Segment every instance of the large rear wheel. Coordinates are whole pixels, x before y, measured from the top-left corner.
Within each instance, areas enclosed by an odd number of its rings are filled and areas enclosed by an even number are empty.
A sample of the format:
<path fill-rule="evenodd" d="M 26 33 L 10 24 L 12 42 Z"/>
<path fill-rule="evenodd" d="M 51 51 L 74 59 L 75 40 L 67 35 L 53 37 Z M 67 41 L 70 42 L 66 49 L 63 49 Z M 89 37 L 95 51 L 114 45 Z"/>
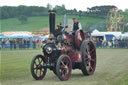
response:
<path fill-rule="evenodd" d="M 95 46 L 92 41 L 86 40 L 85 39 L 82 43 L 81 47 L 82 57 L 81 69 L 83 74 L 86 75 L 91 75 L 95 72 L 96 62 L 96 50 Z"/>
<path fill-rule="evenodd" d="M 56 66 L 56 74 L 60 80 L 64 81 L 69 79 L 69 78 L 71 74 L 72 67 L 72 63 L 68 55 L 62 55 L 58 58 Z"/>
<path fill-rule="evenodd" d="M 38 56 L 33 57 L 31 65 L 31 73 L 34 79 L 39 80 L 43 79 L 46 74 L 47 69 L 42 67 L 45 62 L 46 64 L 46 61 L 45 57 L 41 55 L 36 55 Z"/>

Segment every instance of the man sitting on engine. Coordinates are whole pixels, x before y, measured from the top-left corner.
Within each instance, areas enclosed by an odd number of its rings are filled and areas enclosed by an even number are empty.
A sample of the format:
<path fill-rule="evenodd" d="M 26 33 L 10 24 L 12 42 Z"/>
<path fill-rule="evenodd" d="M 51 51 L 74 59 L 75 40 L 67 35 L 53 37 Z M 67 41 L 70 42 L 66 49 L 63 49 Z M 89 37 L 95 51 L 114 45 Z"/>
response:
<path fill-rule="evenodd" d="M 59 22 L 55 31 L 55 37 L 59 36 L 57 35 L 62 35 L 62 30 L 64 27 L 62 24 L 62 22 Z M 68 26 L 65 26 L 66 29 Z"/>
<path fill-rule="evenodd" d="M 63 27 L 61 22 L 59 22 L 55 31 L 55 37 L 57 37 L 57 36 L 62 34 L 62 29 Z"/>
<path fill-rule="evenodd" d="M 79 21 L 75 18 L 73 18 L 73 30 L 75 33 L 78 29 L 82 29 L 82 27 L 80 23 L 81 22 L 77 22 Z"/>

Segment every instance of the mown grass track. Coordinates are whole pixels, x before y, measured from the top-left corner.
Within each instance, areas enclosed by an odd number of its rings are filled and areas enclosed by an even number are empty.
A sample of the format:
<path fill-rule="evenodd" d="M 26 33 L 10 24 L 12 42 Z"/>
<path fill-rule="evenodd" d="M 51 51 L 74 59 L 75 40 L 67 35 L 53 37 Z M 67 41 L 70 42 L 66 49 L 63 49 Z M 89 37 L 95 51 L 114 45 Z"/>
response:
<path fill-rule="evenodd" d="M 81 71 L 79 70 L 73 70 L 70 79 L 67 81 L 62 82 L 50 71 L 48 71 L 44 79 L 44 80 L 37 81 L 32 78 L 30 71 L 30 67 L 31 61 L 34 55 L 42 53 L 39 51 L 41 50 L 1 50 L 1 61 L 0 66 L 1 64 L 0 73 L 0 78 L 2 85 L 128 85 L 128 49 L 97 49 L 97 63 L 96 72 L 91 76 L 83 76 Z"/>

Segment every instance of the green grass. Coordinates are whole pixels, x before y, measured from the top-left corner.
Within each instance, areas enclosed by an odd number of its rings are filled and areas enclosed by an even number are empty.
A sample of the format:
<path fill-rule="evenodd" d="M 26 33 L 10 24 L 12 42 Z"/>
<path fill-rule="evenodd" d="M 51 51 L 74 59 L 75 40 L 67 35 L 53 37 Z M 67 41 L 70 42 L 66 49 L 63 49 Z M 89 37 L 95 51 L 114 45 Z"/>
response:
<path fill-rule="evenodd" d="M 28 31 L 39 30 L 41 29 L 49 26 L 49 17 L 47 16 L 40 16 L 36 17 L 29 17 L 28 19 L 28 23 L 26 24 L 21 24 L 21 22 L 16 18 L 12 18 L 8 19 L 0 20 L 1 24 L 1 32 L 10 31 Z M 82 25 L 85 30 L 90 24 L 93 24 L 104 21 L 106 20 L 98 18 L 86 17 L 81 17 L 81 18 L 77 16 L 67 16 L 67 22 L 68 20 L 68 19 L 72 19 L 74 17 L 78 18 L 79 22 L 81 22 Z M 60 16 L 56 15 L 56 24 L 60 21 L 64 22 L 63 21 L 63 16 Z"/>
<path fill-rule="evenodd" d="M 0 71 L 0 78 L 2 85 L 128 85 L 128 49 L 97 49 L 97 64 L 95 73 L 91 76 L 83 76 L 81 71 L 79 70 L 73 70 L 70 79 L 67 81 L 61 82 L 52 72 L 48 70 L 48 71 L 44 79 L 44 80 L 37 81 L 32 78 L 30 71 L 30 67 L 31 61 L 33 57 L 34 56 L 41 53 L 39 49 L 35 49 L 37 50 L 1 50 L 1 54 L 0 59 L 1 59 L 0 66 L 1 64 Z"/>
<path fill-rule="evenodd" d="M 25 75 L 29 73 L 30 65 L 30 64 L 32 57 L 33 56 L 37 53 L 39 52 L 35 51 L 34 53 L 34 50 L 26 50 L 28 51 L 22 50 L 18 51 L 14 50 L 14 51 L 5 50 L 1 52 L 1 57 L 2 55 L 1 61 L 2 61 L 1 63 L 2 67 L 1 65 L 1 70 L 0 70 L 2 74 L 2 78 L 3 80 L 10 79 L 14 79 L 19 77 L 20 78 L 25 76 L 27 76 Z M 21 53 L 22 51 L 23 53 L 23 54 Z"/>
<path fill-rule="evenodd" d="M 40 30 L 49 26 L 49 17 L 47 16 L 38 16 L 36 17 L 28 17 L 28 23 L 26 24 L 21 24 L 21 22 L 16 18 L 12 18 L 1 20 L 0 21 L 1 26 L 0 27 L 1 32 L 10 31 L 27 31 Z M 106 19 L 97 18 L 84 16 L 81 17 L 77 16 L 67 15 L 66 20 L 67 23 L 68 19 L 71 19 L 75 17 L 80 21 L 78 22 L 81 22 L 83 29 L 88 30 L 88 28 L 92 25 L 97 24 L 95 23 L 106 22 Z M 56 26 L 57 24 L 57 23 L 61 21 L 62 23 L 63 21 L 63 16 L 57 15 L 56 16 Z M 125 13 L 123 13 L 124 19 L 125 20 L 127 21 L 128 19 L 128 15 Z"/>

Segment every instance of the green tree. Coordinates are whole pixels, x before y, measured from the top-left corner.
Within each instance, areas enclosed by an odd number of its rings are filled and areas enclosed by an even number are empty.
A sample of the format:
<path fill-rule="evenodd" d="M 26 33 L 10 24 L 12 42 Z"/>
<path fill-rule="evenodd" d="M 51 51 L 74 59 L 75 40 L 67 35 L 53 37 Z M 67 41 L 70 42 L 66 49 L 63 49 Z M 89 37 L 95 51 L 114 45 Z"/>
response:
<path fill-rule="evenodd" d="M 52 9 L 52 5 L 48 3 L 47 6 L 48 11 L 49 10 Z"/>
<path fill-rule="evenodd" d="M 28 20 L 26 16 L 22 15 L 21 14 L 18 18 L 18 19 L 21 23 L 22 24 L 26 24 Z"/>
<path fill-rule="evenodd" d="M 54 8 L 55 11 L 56 9 L 57 14 L 62 15 L 66 13 L 65 5 L 59 6 L 60 5 L 56 5 Z"/>
<path fill-rule="evenodd" d="M 87 16 L 96 17 L 102 18 L 106 18 L 107 14 L 109 13 L 110 9 L 114 8 L 118 8 L 116 6 L 106 5 L 104 6 L 96 6 L 89 8 L 87 8 L 87 13 L 86 11 L 87 15 Z"/>
<path fill-rule="evenodd" d="M 83 16 L 82 15 L 82 11 L 80 9 L 79 11 L 79 17 Z"/>
<path fill-rule="evenodd" d="M 128 32 L 128 24 L 127 22 L 125 26 L 124 24 L 124 27 L 123 32 Z"/>

